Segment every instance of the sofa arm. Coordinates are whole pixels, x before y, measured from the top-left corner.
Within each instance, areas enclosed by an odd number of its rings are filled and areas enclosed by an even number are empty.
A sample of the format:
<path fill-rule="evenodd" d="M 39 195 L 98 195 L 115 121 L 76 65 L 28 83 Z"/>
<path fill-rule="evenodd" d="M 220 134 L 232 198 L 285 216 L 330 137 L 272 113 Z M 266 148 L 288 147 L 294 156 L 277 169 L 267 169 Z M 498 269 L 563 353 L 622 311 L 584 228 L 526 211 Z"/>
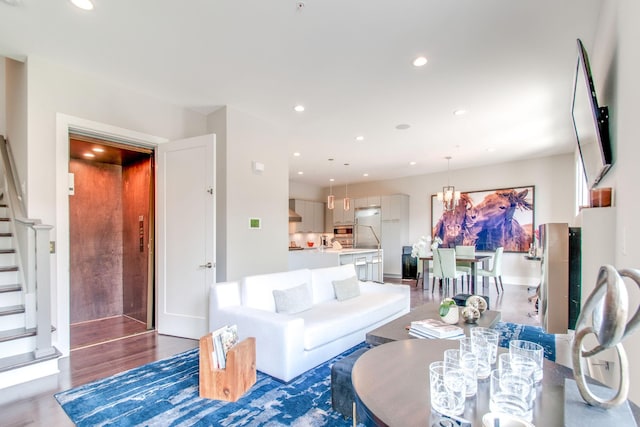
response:
<path fill-rule="evenodd" d="M 221 308 L 217 314 L 220 319 L 224 319 L 224 324 L 236 324 L 238 328 L 238 335 L 240 340 L 249 337 L 256 337 L 256 363 L 259 370 L 280 379 L 287 377 L 286 367 L 295 365 L 295 359 L 301 357 L 304 351 L 304 319 L 290 315 L 282 314 L 241 306 Z"/>

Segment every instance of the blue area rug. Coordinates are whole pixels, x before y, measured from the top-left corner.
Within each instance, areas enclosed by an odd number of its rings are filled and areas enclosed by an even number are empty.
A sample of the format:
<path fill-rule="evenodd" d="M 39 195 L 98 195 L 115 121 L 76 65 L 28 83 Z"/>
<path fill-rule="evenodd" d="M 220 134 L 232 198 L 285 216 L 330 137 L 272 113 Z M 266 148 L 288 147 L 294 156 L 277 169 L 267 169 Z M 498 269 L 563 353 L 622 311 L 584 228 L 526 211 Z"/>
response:
<path fill-rule="evenodd" d="M 361 344 L 285 384 L 261 372 L 257 372 L 257 383 L 235 403 L 200 398 L 198 374 L 199 367 L 198 348 L 193 350 L 63 392 L 54 396 L 76 426 L 270 426 L 351 426 L 352 422 L 331 408 L 330 365 L 365 345 Z"/>
<path fill-rule="evenodd" d="M 498 322 L 494 328 L 500 333 L 500 339 L 499 346 L 507 348 L 509 347 L 509 341 L 518 339 L 535 342 L 543 346 L 544 348 L 544 357 L 551 361 L 555 362 L 556 358 L 556 344 L 555 335 L 546 333 L 544 331 L 541 327 L 525 325 L 507 322 Z"/>

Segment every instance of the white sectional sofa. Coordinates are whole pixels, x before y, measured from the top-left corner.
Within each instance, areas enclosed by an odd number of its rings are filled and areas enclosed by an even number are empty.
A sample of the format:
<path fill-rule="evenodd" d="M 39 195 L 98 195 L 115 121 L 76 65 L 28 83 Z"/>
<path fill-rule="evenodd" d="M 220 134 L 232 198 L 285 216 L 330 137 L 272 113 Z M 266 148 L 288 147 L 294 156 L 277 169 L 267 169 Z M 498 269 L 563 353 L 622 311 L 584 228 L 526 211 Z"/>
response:
<path fill-rule="evenodd" d="M 354 264 L 315 269 L 305 269 L 246 277 L 239 281 L 211 284 L 209 323 L 210 331 L 227 324 L 237 324 L 240 339 L 252 336 L 256 338 L 256 361 L 258 370 L 286 382 L 365 340 L 365 333 L 410 311 L 409 287 L 405 285 L 385 284 L 357 281 Z M 301 300 L 308 300 L 308 307 L 299 307 L 293 307 L 294 314 L 283 313 L 291 307 L 284 305 L 281 298 L 277 310 L 274 292 L 295 297 L 284 302 L 296 306 Z M 347 289 L 347 299 L 337 300 L 333 282 L 349 283 Z M 309 292 L 310 296 L 299 298 L 301 292 Z"/>

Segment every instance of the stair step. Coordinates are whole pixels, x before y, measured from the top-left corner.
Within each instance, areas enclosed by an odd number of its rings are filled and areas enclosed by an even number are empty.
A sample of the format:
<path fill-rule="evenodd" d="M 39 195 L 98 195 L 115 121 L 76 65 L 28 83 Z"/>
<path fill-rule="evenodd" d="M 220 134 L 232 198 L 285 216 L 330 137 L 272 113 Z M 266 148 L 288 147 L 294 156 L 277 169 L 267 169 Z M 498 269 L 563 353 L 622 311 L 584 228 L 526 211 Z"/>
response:
<path fill-rule="evenodd" d="M 0 307 L 0 316 L 5 316 L 17 314 L 21 314 L 25 312 L 25 308 L 24 305 L 13 305 L 15 306 Z"/>
<path fill-rule="evenodd" d="M 12 254 L 16 252 L 15 249 L 0 249 L 0 254 Z"/>
<path fill-rule="evenodd" d="M 10 341 L 15 340 L 22 338 L 28 337 L 35 336 L 37 332 L 37 328 L 28 328 L 21 327 L 23 328 L 18 328 L 10 330 L 0 331 L 0 342 Z M 55 332 L 56 328 L 53 326 L 51 326 L 51 332 Z"/>
<path fill-rule="evenodd" d="M 0 233 L 0 237 L 11 237 L 13 236 L 12 233 L 8 232 L 4 232 L 6 233 Z"/>
<path fill-rule="evenodd" d="M 15 329 L 3 331 L 0 331 L 0 342 L 4 342 L 27 337 L 35 336 L 37 329 L 35 328 L 19 328 Z"/>
<path fill-rule="evenodd" d="M 21 285 L 17 284 L 11 284 L 7 285 L 0 285 L 0 293 L 5 293 L 21 291 L 22 289 Z"/>
<path fill-rule="evenodd" d="M 8 222 L 12 220 L 10 218 L 0 217 L 0 222 Z"/>
<path fill-rule="evenodd" d="M 27 366 L 45 361 L 55 359 L 61 357 L 62 353 L 54 347 L 55 352 L 50 355 L 46 356 L 36 359 L 34 352 L 25 353 L 3 358 L 0 358 L 0 372 L 4 372 L 9 370 Z"/>
<path fill-rule="evenodd" d="M 4 266 L 0 267 L 0 272 L 7 272 L 18 271 L 18 266 L 14 266 L 16 265 L 12 266 Z"/>

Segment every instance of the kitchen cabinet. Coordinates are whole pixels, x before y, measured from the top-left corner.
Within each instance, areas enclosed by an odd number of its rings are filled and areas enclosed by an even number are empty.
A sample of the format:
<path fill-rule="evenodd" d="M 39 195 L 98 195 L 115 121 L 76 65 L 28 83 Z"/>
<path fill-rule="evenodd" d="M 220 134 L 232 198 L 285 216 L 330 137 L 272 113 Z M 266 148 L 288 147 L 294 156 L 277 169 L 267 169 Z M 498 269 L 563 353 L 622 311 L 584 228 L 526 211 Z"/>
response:
<path fill-rule="evenodd" d="M 311 201 L 295 199 L 289 199 L 289 207 L 298 213 L 302 217 L 302 221 L 294 224 L 294 232 L 315 232 L 322 233 L 325 228 L 325 204 L 322 202 Z"/>
<path fill-rule="evenodd" d="M 333 215 L 333 226 L 340 225 L 352 225 L 354 222 L 354 208 L 352 204 L 351 208 L 347 212 L 343 208 L 343 199 L 338 199 L 340 200 L 336 200 L 335 207 L 332 211 Z"/>
<path fill-rule="evenodd" d="M 402 277 L 402 246 L 409 244 L 409 196 L 402 194 L 396 194 L 381 197 L 381 246 L 386 255 L 384 258 L 384 270 L 387 275 L 395 277 Z"/>
<path fill-rule="evenodd" d="M 379 196 L 367 196 L 369 197 L 364 197 L 358 198 L 354 200 L 354 207 L 356 208 L 377 207 L 381 206 L 381 197 Z"/>

